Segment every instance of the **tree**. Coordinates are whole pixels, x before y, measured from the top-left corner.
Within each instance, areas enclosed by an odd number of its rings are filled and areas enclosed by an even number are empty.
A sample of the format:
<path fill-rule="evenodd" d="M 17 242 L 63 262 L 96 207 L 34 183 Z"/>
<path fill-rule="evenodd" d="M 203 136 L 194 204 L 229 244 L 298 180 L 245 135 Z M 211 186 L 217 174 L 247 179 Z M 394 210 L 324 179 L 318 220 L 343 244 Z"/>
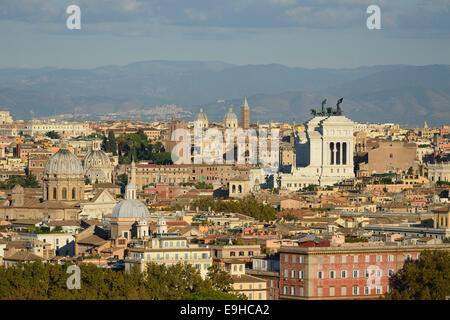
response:
<path fill-rule="evenodd" d="M 434 251 L 425 250 L 420 255 L 418 260 L 407 262 L 390 280 L 390 284 L 392 288 L 391 292 L 385 295 L 385 299 L 396 300 L 441 300 L 450 295 L 450 252 L 434 250 Z"/>
<path fill-rule="evenodd" d="M 115 135 L 113 131 L 109 131 L 108 133 L 108 137 L 105 144 L 105 151 L 114 154 L 112 155 L 117 155 L 117 143 L 115 137 Z"/>
<path fill-rule="evenodd" d="M 12 189 L 14 186 L 19 185 L 23 187 L 24 188 L 35 188 L 39 187 L 38 181 L 37 181 L 35 176 L 31 174 L 27 175 L 29 176 L 23 177 L 25 176 L 16 175 L 12 175 L 4 182 L 0 182 L 0 186 L 1 188 Z"/>
<path fill-rule="evenodd" d="M 119 176 L 118 174 L 117 180 L 123 184 L 127 184 L 128 182 L 128 178 L 127 174 L 120 174 Z"/>
<path fill-rule="evenodd" d="M 239 300 L 238 296 L 233 294 L 215 290 L 204 290 L 202 291 L 196 292 L 191 294 L 184 299 L 186 300 Z"/>
<path fill-rule="evenodd" d="M 214 265 L 210 267 L 209 266 L 207 276 L 210 281 L 211 281 L 212 287 L 213 289 L 221 292 L 225 292 L 227 293 L 231 291 L 232 289 L 233 280 L 230 274 Z"/>
<path fill-rule="evenodd" d="M 152 155 L 152 158 L 156 164 L 170 164 L 172 163 L 172 159 L 171 154 L 170 152 L 160 152 Z"/>
<path fill-rule="evenodd" d="M 248 197 L 234 201 L 216 200 L 212 198 L 205 198 L 196 200 L 192 203 L 192 207 L 199 207 L 200 210 L 208 210 L 209 207 L 216 212 L 232 212 L 239 213 L 245 215 L 250 216 L 261 221 L 270 221 L 275 219 L 277 215 L 277 210 L 269 205 L 266 205 L 257 201 L 254 197 L 248 196 Z"/>
<path fill-rule="evenodd" d="M 53 130 L 48 132 L 47 131 L 46 136 L 52 139 L 60 139 L 60 135 L 55 131 L 54 132 Z"/>

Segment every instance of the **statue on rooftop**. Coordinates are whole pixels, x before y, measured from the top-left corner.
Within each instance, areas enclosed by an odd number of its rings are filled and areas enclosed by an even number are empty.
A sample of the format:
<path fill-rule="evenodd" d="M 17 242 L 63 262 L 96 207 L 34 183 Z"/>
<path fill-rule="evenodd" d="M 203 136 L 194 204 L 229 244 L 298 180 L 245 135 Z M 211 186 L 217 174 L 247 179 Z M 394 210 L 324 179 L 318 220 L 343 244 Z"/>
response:
<path fill-rule="evenodd" d="M 340 105 L 343 101 L 343 98 L 340 98 L 337 102 L 337 115 L 342 115 L 342 108 L 341 110 Z"/>
<path fill-rule="evenodd" d="M 327 99 L 324 99 L 322 102 L 322 115 L 326 114 L 325 113 L 325 108 L 324 107 L 327 102 Z"/>

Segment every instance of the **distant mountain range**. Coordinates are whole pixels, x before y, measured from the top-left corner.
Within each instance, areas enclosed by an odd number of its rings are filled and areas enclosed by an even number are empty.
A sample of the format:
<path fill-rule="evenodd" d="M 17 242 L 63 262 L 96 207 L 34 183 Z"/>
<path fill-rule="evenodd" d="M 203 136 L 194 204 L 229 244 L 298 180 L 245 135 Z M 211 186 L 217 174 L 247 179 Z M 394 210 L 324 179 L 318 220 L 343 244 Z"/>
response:
<path fill-rule="evenodd" d="M 108 114 L 133 110 L 130 114 L 131 119 L 136 110 L 146 110 L 168 104 L 175 104 L 194 116 L 202 106 L 211 121 L 220 121 L 231 106 L 238 115 L 243 96 L 247 96 L 251 111 L 251 121 L 272 121 L 303 122 L 310 117 L 310 108 L 319 108 L 321 100 L 328 99 L 328 106 L 334 106 L 337 99 L 344 96 L 343 110 L 345 115 L 356 121 L 391 122 L 413 125 L 423 124 L 425 120 L 432 125 L 450 124 L 450 66 L 444 65 L 415 66 L 395 65 L 364 67 L 349 69 L 311 69 L 287 67 L 279 64 L 238 66 L 220 62 L 170 61 L 147 61 L 134 63 L 124 66 L 108 66 L 84 70 L 48 68 L 36 69 L 0 69 L 0 109 L 11 111 L 15 118 L 30 119 L 32 109 L 35 117 L 43 117 L 55 114 L 81 114 L 94 119 Z"/>

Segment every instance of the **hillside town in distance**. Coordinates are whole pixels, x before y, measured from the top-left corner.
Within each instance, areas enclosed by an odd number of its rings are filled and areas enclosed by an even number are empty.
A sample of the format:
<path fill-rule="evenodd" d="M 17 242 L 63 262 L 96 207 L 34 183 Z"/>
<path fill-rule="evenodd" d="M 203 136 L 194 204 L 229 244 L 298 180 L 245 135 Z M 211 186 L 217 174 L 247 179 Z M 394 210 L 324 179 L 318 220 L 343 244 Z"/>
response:
<path fill-rule="evenodd" d="M 166 121 L 107 120 L 83 121 L 14 119 L 8 111 L 0 111 L 0 265 L 9 268 L 17 264 L 38 261 L 59 264 L 93 265 L 126 273 L 136 267 L 143 273 L 150 262 L 167 266 L 183 262 L 190 264 L 205 278 L 213 265 L 232 277 L 232 292 L 253 300 L 303 299 L 377 299 L 391 291 L 391 278 L 408 262 L 417 260 L 424 251 L 450 251 L 450 209 L 449 198 L 450 176 L 450 125 L 428 126 L 425 118 L 422 127 L 406 128 L 394 123 L 360 123 L 352 121 L 352 114 L 346 112 L 341 98 L 333 108 L 326 108 L 326 100 L 309 114 L 299 115 L 305 123 L 252 123 L 250 103 L 244 98 L 240 110 L 229 109 L 221 122 L 209 122 L 207 112 L 201 109 L 192 121 L 176 118 Z M 194 161 L 195 155 L 208 147 L 208 139 L 196 142 L 195 128 L 203 132 L 213 129 L 222 135 L 227 129 L 270 133 L 267 150 L 258 143 L 255 149 L 261 154 L 262 148 L 277 162 L 268 171 L 260 161 L 250 161 L 254 152 L 249 136 L 244 137 L 244 143 L 214 149 L 221 159 L 232 150 L 234 160 L 215 163 Z M 179 141 L 174 134 L 179 128 L 190 134 L 188 162 L 178 163 L 173 157 Z"/>

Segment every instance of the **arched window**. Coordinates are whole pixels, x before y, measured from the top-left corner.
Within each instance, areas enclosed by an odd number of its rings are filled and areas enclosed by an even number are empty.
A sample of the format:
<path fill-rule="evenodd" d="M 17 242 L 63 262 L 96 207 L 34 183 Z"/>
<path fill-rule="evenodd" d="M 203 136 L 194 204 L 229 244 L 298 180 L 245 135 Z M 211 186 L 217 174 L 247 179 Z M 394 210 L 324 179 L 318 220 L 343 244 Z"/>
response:
<path fill-rule="evenodd" d="M 232 193 L 236 193 L 236 187 L 233 183 L 232 188 Z"/>
<path fill-rule="evenodd" d="M 65 200 L 67 199 L 67 190 L 68 189 L 64 188 L 62 190 L 62 199 Z"/>
<path fill-rule="evenodd" d="M 56 200 L 57 198 L 57 189 L 55 188 L 53 188 L 53 200 Z"/>
<path fill-rule="evenodd" d="M 242 193 L 242 187 L 240 184 L 238 187 L 238 193 Z"/>
<path fill-rule="evenodd" d="M 72 192 L 72 199 L 76 199 L 76 189 L 77 188 L 73 187 Z"/>

